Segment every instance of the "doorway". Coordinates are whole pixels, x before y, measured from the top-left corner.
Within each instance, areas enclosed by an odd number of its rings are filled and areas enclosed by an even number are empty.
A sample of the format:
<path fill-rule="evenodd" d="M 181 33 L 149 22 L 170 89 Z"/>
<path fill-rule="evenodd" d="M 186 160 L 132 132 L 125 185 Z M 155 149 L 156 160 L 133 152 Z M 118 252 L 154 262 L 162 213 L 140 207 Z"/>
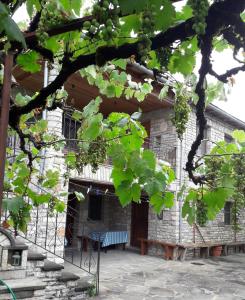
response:
<path fill-rule="evenodd" d="M 134 247 L 140 247 L 140 243 L 139 238 L 147 238 L 148 236 L 148 221 L 149 203 L 145 201 L 140 202 L 142 203 L 138 203 L 132 202 L 131 211 L 131 246 Z"/>

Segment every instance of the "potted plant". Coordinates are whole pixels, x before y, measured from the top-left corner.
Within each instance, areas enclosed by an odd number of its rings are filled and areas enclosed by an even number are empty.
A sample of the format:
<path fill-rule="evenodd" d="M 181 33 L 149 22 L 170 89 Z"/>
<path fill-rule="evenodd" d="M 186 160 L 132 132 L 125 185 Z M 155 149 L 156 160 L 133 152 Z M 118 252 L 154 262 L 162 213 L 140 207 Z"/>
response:
<path fill-rule="evenodd" d="M 222 246 L 221 245 L 217 245 L 217 246 L 212 247 L 211 251 L 211 255 L 216 257 L 221 256 L 222 250 Z"/>

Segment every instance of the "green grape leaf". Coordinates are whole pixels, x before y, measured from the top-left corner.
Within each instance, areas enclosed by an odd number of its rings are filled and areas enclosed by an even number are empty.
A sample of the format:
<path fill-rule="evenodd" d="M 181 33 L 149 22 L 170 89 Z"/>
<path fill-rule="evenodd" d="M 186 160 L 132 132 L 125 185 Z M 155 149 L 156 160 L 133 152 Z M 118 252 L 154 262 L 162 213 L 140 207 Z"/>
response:
<path fill-rule="evenodd" d="M 1 1 L 0 3 L 0 32 L 2 32 L 4 30 L 7 36 L 10 41 L 17 41 L 21 43 L 24 48 L 26 48 L 26 43 L 23 35 L 17 24 L 15 22 L 8 14 L 9 14 L 7 7 Z"/>
<path fill-rule="evenodd" d="M 98 113 L 100 104 L 102 103 L 102 99 L 100 97 L 96 97 L 96 99 L 95 100 L 91 100 L 88 105 L 85 106 L 82 113 L 84 119 L 91 117 L 90 116 L 95 114 Z"/>
<path fill-rule="evenodd" d="M 40 11 L 41 7 L 40 2 L 39 0 L 27 0 L 26 2 L 26 6 L 28 14 L 30 18 L 33 16 L 34 9 L 37 9 L 35 10 Z"/>
<path fill-rule="evenodd" d="M 59 182 L 59 177 L 60 179 L 59 173 L 58 171 L 48 170 L 47 171 L 45 174 L 45 177 L 43 183 L 42 181 L 42 186 L 46 188 L 54 188 Z"/>
<path fill-rule="evenodd" d="M 232 132 L 232 137 L 239 143 L 245 143 L 245 131 L 241 130 L 234 130 L 233 134 Z"/>
<path fill-rule="evenodd" d="M 11 198 L 4 198 L 3 201 L 3 206 L 4 210 L 17 214 L 19 211 L 19 210 L 23 208 L 25 204 L 23 197 L 19 196 Z"/>
<path fill-rule="evenodd" d="M 141 189 L 139 184 L 135 183 L 132 185 L 131 192 L 132 196 L 132 200 L 135 202 L 140 202 L 141 193 Z"/>
<path fill-rule="evenodd" d="M 76 191 L 74 192 L 76 197 L 78 201 L 84 201 L 85 199 L 85 197 L 83 193 L 82 192 L 78 192 Z"/>
<path fill-rule="evenodd" d="M 84 122 L 78 131 L 78 134 L 81 139 L 87 141 L 92 141 L 96 139 L 100 134 L 102 130 L 102 124 L 103 116 L 100 112 L 99 114 L 92 116 Z"/>
<path fill-rule="evenodd" d="M 68 167 L 73 168 L 75 168 L 76 164 L 76 156 L 75 152 L 68 152 L 66 156 L 65 157 L 65 161 L 68 166 Z"/>
<path fill-rule="evenodd" d="M 38 61 L 40 58 L 39 54 L 36 51 L 32 50 L 23 54 L 19 54 L 17 58 L 17 62 L 19 66 L 20 65 L 24 71 L 28 72 L 33 73 L 39 72 L 41 70 L 41 66 L 38 62 Z"/>
<path fill-rule="evenodd" d="M 119 200 L 122 206 L 124 207 L 131 202 L 132 198 L 131 190 L 130 188 L 131 182 L 129 181 L 123 181 L 116 189 L 115 191 L 117 196 L 119 197 Z"/>
<path fill-rule="evenodd" d="M 134 14 L 130 15 L 121 18 L 122 23 L 121 28 L 122 35 L 123 34 L 127 36 L 131 36 L 130 35 L 132 31 L 137 32 L 139 31 L 141 27 L 141 23 L 140 18 L 138 15 Z"/>
<path fill-rule="evenodd" d="M 176 15 L 174 6 L 173 5 L 170 0 L 161 0 L 163 1 L 156 0 L 152 0 L 151 3 L 151 4 L 156 3 L 158 9 L 156 9 L 156 15 L 154 18 L 155 24 L 155 28 L 156 30 L 165 31 L 169 26 L 173 24 Z"/>
<path fill-rule="evenodd" d="M 147 165 L 148 166 L 152 169 L 155 170 L 156 166 L 156 162 L 155 155 L 151 150 L 147 150 L 147 149 L 143 151 L 143 153 L 142 157 L 144 161 Z"/>
<path fill-rule="evenodd" d="M 145 7 L 147 4 L 148 0 L 133 0 L 135 1 L 127 0 L 119 0 L 119 4 L 121 9 L 122 15 L 126 15 L 131 14 L 136 12 L 137 13 L 141 12 Z"/>
<path fill-rule="evenodd" d="M 173 207 L 174 203 L 174 194 L 171 192 L 166 192 L 164 195 L 164 205 L 166 208 L 170 208 Z"/>
<path fill-rule="evenodd" d="M 113 181 L 114 185 L 116 188 L 124 181 L 133 181 L 133 174 L 131 169 L 128 169 L 124 170 L 120 168 L 116 167 L 114 167 L 111 174 L 111 177 Z"/>
<path fill-rule="evenodd" d="M 54 207 L 55 210 L 60 213 L 64 212 L 66 206 L 64 202 L 59 200 L 57 200 Z"/>
<path fill-rule="evenodd" d="M 125 59 L 116 59 L 118 60 L 113 60 L 112 63 L 116 66 L 124 70 L 126 70 L 127 62 L 127 60 Z"/>

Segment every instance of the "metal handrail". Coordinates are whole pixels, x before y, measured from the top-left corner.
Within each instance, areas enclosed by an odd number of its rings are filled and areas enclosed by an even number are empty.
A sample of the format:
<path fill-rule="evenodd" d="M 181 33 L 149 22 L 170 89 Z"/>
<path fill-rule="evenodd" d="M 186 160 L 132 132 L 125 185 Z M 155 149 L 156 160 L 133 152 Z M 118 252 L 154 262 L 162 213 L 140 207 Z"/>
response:
<path fill-rule="evenodd" d="M 17 300 L 16 296 L 13 291 L 7 284 L 8 283 L 5 283 L 1 278 L 0 280 L 0 284 L 6 286 L 6 287 L 8 291 L 11 295 L 13 300 Z"/>

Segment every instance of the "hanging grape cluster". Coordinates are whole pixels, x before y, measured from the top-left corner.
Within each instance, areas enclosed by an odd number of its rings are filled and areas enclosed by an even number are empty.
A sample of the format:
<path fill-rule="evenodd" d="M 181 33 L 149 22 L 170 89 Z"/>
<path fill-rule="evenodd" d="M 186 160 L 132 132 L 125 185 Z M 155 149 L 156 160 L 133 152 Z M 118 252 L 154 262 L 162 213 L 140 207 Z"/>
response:
<path fill-rule="evenodd" d="M 167 48 L 159 48 L 156 50 L 156 54 L 159 62 L 161 66 L 163 69 L 167 69 L 172 52 L 170 47 L 165 47 Z"/>
<path fill-rule="evenodd" d="M 201 226 L 201 227 L 205 226 L 208 220 L 207 211 L 207 206 L 203 201 L 199 200 L 197 200 L 196 205 L 197 210 L 196 211 L 196 220 L 197 224 Z"/>
<path fill-rule="evenodd" d="M 218 156 L 212 156 L 214 157 L 209 157 L 205 159 L 206 175 L 206 179 L 207 183 L 211 186 L 212 189 L 216 189 L 219 186 L 221 177 L 219 172 L 221 169 L 224 162 L 224 157 Z"/>
<path fill-rule="evenodd" d="M 233 196 L 234 203 L 232 209 L 232 220 L 233 226 L 235 230 L 239 230 L 239 226 L 238 223 L 241 209 L 244 209 L 245 205 L 245 175 L 244 171 L 245 167 L 245 155 L 239 155 L 235 156 L 235 155 L 231 158 L 231 162 L 233 166 L 233 171 L 234 175 L 233 177 L 235 181 L 234 186 L 235 186 L 235 190 Z"/>
<path fill-rule="evenodd" d="M 84 37 L 88 39 L 95 38 L 100 38 L 109 43 L 113 43 L 113 39 L 118 38 L 120 26 L 119 17 L 120 9 L 119 5 L 118 0 L 113 0 L 109 1 L 105 0 L 95 4 L 93 7 L 92 15 L 95 17 L 90 21 L 85 21 L 83 27 L 87 32 L 86 37 Z"/>
<path fill-rule="evenodd" d="M 98 137 L 95 141 L 91 142 L 89 146 L 86 150 L 82 148 L 77 154 L 76 159 L 76 167 L 78 171 L 82 172 L 83 168 L 87 165 L 91 165 L 92 169 L 92 173 L 97 171 L 100 164 L 104 163 L 105 159 L 106 161 L 107 146 L 106 142 L 103 137 Z"/>
<path fill-rule="evenodd" d="M 208 0 L 188 0 L 188 4 L 190 5 L 193 10 L 194 21 L 193 28 L 198 35 L 202 35 L 205 33 L 206 27 L 206 17 L 208 13 L 209 5 L 209 4 Z"/>
<path fill-rule="evenodd" d="M 45 41 L 49 36 L 47 32 L 46 33 L 47 30 L 64 23 L 65 21 L 69 19 L 68 15 L 66 15 L 60 10 L 56 1 L 52 0 L 50 1 L 42 1 L 42 7 L 40 19 L 38 25 L 38 29 L 36 30 L 36 34 L 40 43 L 44 43 Z"/>
<path fill-rule="evenodd" d="M 144 63 L 147 59 L 148 54 L 151 50 L 151 48 L 152 42 L 150 38 L 154 32 L 154 29 L 155 25 L 154 18 L 156 13 L 155 10 L 155 6 L 154 4 L 150 4 L 150 6 L 144 10 L 142 17 L 142 32 L 139 36 L 140 41 L 138 45 L 138 53 L 142 62 Z"/>
<path fill-rule="evenodd" d="M 180 95 L 176 100 L 174 106 L 174 115 L 171 120 L 172 120 L 173 125 L 176 127 L 178 138 L 182 140 L 184 132 L 185 132 L 189 116 L 189 114 L 191 111 L 190 104 L 189 106 L 188 100 L 189 99 L 182 95 Z"/>

